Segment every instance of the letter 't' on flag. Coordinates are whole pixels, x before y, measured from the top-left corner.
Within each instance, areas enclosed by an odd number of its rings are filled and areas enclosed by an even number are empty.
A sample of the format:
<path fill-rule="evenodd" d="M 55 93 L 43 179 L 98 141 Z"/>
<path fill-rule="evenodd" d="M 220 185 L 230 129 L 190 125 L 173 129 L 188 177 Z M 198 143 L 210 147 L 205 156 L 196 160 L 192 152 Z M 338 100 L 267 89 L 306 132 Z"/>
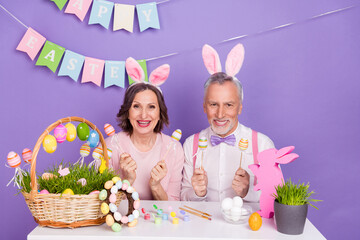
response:
<path fill-rule="evenodd" d="M 34 59 L 38 53 L 45 42 L 46 38 L 41 35 L 31 28 L 29 27 L 27 31 L 18 45 L 16 49 L 17 50 L 21 51 L 26 52 L 31 59 L 31 60 L 35 60 Z"/>
<path fill-rule="evenodd" d="M 62 10 L 64 6 L 68 0 L 50 0 L 52 1 L 56 4 L 59 9 Z"/>
<path fill-rule="evenodd" d="M 71 14 L 75 14 L 81 21 L 83 21 L 87 13 L 92 2 L 92 0 L 70 0 L 65 10 L 65 13 Z"/>
<path fill-rule="evenodd" d="M 103 26 L 104 28 L 108 29 L 114 6 L 114 3 L 112 2 L 107 1 L 103 0 L 94 0 L 90 16 L 89 23 L 90 24 L 99 24 Z"/>
<path fill-rule="evenodd" d="M 42 66 L 46 66 L 55 73 L 56 70 L 65 51 L 65 48 L 62 47 L 56 44 L 49 41 L 46 41 L 44 46 L 36 63 L 36 65 Z"/>
<path fill-rule="evenodd" d="M 149 28 L 161 29 L 160 28 L 159 19 L 158 17 L 157 4 L 154 2 L 151 3 L 141 4 L 136 5 L 137 13 L 141 32 Z"/>
<path fill-rule="evenodd" d="M 125 74 L 125 61 L 106 61 L 105 64 L 105 75 L 104 88 L 106 88 L 113 85 L 124 88 Z"/>
<path fill-rule="evenodd" d="M 76 83 L 84 62 L 85 57 L 82 55 L 73 52 L 69 50 L 66 50 L 65 53 L 58 75 L 59 76 L 68 76 L 74 80 Z"/>
<path fill-rule="evenodd" d="M 114 12 L 114 16 L 113 31 L 118 31 L 116 30 L 124 29 L 132 33 L 133 31 L 134 14 L 135 10 L 135 6 L 133 5 L 119 4 L 115 4 Z"/>
<path fill-rule="evenodd" d="M 137 61 L 143 70 L 144 71 L 145 79 L 144 81 L 148 82 L 148 78 L 147 69 L 146 60 L 137 60 Z M 129 85 L 133 84 L 135 82 L 129 75 L 128 77 Z"/>
<path fill-rule="evenodd" d="M 83 70 L 82 79 L 81 83 L 89 82 L 93 82 L 94 83 L 100 87 L 101 85 L 102 78 L 104 67 L 104 60 L 94 59 L 96 58 L 85 57 L 84 69 Z"/>

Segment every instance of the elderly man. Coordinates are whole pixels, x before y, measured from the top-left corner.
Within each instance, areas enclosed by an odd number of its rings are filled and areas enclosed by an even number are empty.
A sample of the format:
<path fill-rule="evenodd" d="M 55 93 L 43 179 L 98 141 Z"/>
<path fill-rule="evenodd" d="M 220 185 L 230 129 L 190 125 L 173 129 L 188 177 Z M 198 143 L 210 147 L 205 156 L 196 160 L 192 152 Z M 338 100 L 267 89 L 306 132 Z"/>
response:
<path fill-rule="evenodd" d="M 233 76 L 240 70 L 244 54 L 242 45 L 238 45 L 229 53 L 226 65 L 227 74 L 222 72 L 216 51 L 206 44 L 203 49 L 203 56 L 205 64 L 211 76 L 206 82 L 204 86 L 205 93 L 203 107 L 208 119 L 210 126 L 202 131 L 187 138 L 184 144 L 185 160 L 182 184 L 181 199 L 187 201 L 220 201 L 227 197 L 239 196 L 248 201 L 258 201 L 261 193 L 253 191 L 254 180 L 254 176 L 247 166 L 256 163 L 256 157 L 257 153 L 270 148 L 274 148 L 273 142 L 266 136 L 243 125 L 238 122 L 238 115 L 240 115 L 242 110 L 242 100 L 243 96 L 241 83 Z M 209 143 L 207 148 L 202 150 L 198 148 L 198 139 L 206 137 Z M 243 150 L 240 150 L 238 144 L 241 139 L 243 143 Z"/>

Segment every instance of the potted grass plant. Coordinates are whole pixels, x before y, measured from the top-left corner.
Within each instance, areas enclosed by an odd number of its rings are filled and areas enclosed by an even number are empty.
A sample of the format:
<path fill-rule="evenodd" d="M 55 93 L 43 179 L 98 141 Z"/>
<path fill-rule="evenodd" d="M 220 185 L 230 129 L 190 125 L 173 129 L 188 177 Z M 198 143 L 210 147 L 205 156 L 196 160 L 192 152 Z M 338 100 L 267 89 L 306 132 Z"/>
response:
<path fill-rule="evenodd" d="M 309 183 L 305 184 L 300 182 L 296 184 L 289 179 L 286 182 L 275 187 L 276 191 L 274 195 L 275 199 L 274 204 L 275 221 L 277 226 L 277 230 L 282 233 L 286 234 L 295 235 L 302 234 L 304 229 L 308 208 L 308 204 L 316 209 L 319 209 L 311 203 L 320 201 L 322 200 L 312 199 L 311 197 L 314 193 L 314 191 L 309 192 Z"/>

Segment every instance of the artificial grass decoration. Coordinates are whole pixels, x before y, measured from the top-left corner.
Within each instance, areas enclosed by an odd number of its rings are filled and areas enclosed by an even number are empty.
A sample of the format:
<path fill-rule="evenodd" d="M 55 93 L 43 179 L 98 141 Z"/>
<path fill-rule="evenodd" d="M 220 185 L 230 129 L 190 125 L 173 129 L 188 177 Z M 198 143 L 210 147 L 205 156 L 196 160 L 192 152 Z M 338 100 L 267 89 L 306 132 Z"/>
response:
<path fill-rule="evenodd" d="M 309 183 L 306 184 L 302 183 L 300 185 L 300 180 L 297 185 L 291 181 L 290 177 L 284 184 L 284 180 L 281 186 L 281 184 L 275 187 L 276 191 L 277 192 L 272 195 L 274 196 L 276 201 L 282 204 L 287 205 L 301 205 L 308 204 L 316 209 L 319 209 L 310 203 L 311 202 L 318 202 L 323 200 L 319 200 L 313 199 L 311 197 L 315 192 L 313 191 L 309 192 Z"/>
<path fill-rule="evenodd" d="M 99 190 L 103 189 L 104 183 L 109 180 L 116 176 L 117 176 L 114 171 L 107 169 L 101 174 L 93 166 L 90 168 L 85 164 L 81 167 L 78 165 L 60 163 L 60 164 L 52 167 L 44 172 L 51 173 L 56 176 L 47 180 L 41 178 L 41 175 L 37 177 L 38 189 L 41 190 L 45 189 L 54 194 L 61 193 L 66 189 L 70 188 L 69 189 L 73 190 L 74 194 L 88 194 L 95 190 Z M 29 193 L 31 191 L 30 184 L 31 181 L 29 172 L 26 171 L 26 175 L 24 175 L 21 191 Z M 58 171 L 61 164 L 64 168 L 68 167 L 70 172 L 67 176 L 60 176 Z M 77 181 L 82 178 L 85 178 L 87 183 L 84 187 Z"/>

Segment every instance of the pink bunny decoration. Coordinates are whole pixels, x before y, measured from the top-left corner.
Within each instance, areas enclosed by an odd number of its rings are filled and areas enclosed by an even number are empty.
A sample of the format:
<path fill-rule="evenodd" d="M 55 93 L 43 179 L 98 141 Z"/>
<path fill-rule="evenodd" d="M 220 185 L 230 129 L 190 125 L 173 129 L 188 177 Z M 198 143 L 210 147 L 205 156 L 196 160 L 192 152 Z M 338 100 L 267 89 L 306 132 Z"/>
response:
<path fill-rule="evenodd" d="M 140 82 L 146 83 L 148 83 L 144 81 L 145 79 L 145 75 L 143 70 L 138 62 L 133 58 L 130 57 L 126 59 L 125 67 L 128 74 L 136 83 L 142 83 Z M 149 84 L 151 84 L 157 87 L 158 87 L 165 82 L 169 75 L 170 71 L 170 67 L 168 64 L 164 64 L 152 71 L 149 78 Z"/>
<path fill-rule="evenodd" d="M 254 187 L 255 191 L 261 190 L 260 203 L 260 209 L 258 212 L 262 217 L 269 218 L 273 217 L 274 213 L 274 199 L 273 195 L 276 191 L 274 187 L 283 183 L 283 175 L 281 169 L 279 168 L 279 164 L 286 164 L 291 162 L 299 157 L 296 153 L 291 153 L 295 147 L 293 146 L 289 146 L 278 150 L 274 148 L 265 150 L 258 154 L 258 160 L 260 164 L 255 164 L 249 165 L 249 168 L 254 174 L 257 178 L 257 183 Z"/>

